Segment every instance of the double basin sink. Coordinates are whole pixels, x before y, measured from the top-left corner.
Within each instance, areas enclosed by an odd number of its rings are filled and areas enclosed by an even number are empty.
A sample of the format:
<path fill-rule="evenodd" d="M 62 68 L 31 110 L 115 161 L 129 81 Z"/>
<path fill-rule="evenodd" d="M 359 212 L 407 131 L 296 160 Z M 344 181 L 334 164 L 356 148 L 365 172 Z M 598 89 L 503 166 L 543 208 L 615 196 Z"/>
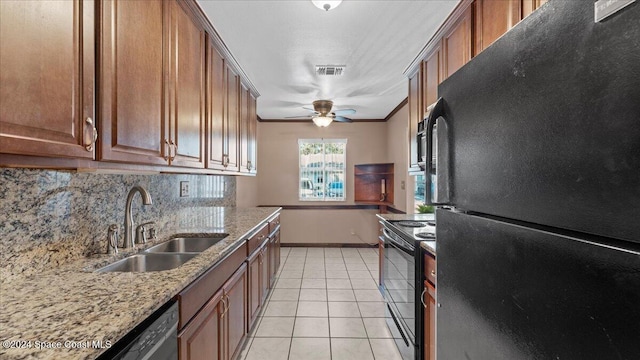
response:
<path fill-rule="evenodd" d="M 145 272 L 171 270 L 180 266 L 199 254 L 227 237 L 228 234 L 221 233 L 217 234 L 212 234 L 205 237 L 177 237 L 156 245 L 145 250 L 141 253 L 127 257 L 97 270 L 97 272 Z"/>

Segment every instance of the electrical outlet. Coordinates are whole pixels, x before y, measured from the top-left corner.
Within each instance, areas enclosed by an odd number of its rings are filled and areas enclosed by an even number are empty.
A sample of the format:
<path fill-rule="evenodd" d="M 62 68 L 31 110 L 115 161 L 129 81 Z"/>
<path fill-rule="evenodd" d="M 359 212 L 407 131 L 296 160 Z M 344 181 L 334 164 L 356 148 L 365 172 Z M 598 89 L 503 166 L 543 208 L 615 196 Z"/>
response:
<path fill-rule="evenodd" d="M 181 181 L 180 184 L 180 197 L 189 197 L 189 181 Z"/>
<path fill-rule="evenodd" d="M 405 181 L 401 181 L 401 190 L 405 190 L 406 184 L 405 186 Z"/>

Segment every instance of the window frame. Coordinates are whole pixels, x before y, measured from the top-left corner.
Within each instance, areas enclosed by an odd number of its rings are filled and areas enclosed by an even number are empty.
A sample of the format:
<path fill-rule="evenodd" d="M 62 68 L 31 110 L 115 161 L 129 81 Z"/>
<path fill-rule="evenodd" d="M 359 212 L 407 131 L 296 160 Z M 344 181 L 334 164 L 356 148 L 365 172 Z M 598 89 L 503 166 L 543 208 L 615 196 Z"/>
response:
<path fill-rule="evenodd" d="M 325 202 L 329 201 L 334 202 L 347 202 L 347 193 L 346 179 L 347 171 L 347 139 L 334 139 L 336 138 L 328 139 L 321 138 L 319 139 L 298 139 L 298 200 L 303 202 L 312 201 Z M 308 164 L 313 164 L 319 161 L 307 162 L 303 167 L 303 161 L 302 146 L 308 144 L 323 144 L 321 166 L 318 167 L 322 174 L 322 197 L 313 196 L 303 197 L 302 190 L 303 179 L 307 179 L 311 181 L 312 187 L 315 183 L 308 176 L 309 173 L 304 173 L 304 168 L 308 168 Z M 338 154 L 343 156 L 342 166 L 339 172 L 335 172 L 337 168 L 332 169 L 335 176 L 341 177 L 342 189 L 342 197 L 335 197 L 327 196 L 328 185 L 325 181 L 328 177 L 327 173 L 328 169 L 327 165 L 333 162 L 327 159 L 327 155 L 325 148 L 326 144 L 339 144 L 343 146 L 343 154 Z"/>

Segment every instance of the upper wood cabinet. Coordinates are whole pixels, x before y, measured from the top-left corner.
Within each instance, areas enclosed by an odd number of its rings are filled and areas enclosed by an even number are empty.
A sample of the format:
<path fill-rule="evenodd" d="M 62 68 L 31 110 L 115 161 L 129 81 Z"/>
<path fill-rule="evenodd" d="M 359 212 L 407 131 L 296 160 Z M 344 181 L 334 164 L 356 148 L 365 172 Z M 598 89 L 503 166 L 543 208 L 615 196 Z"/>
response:
<path fill-rule="evenodd" d="M 225 170 L 234 171 L 239 171 L 239 120 L 240 92 L 240 81 L 239 76 L 235 70 L 228 64 L 226 64 L 226 94 L 225 121 L 223 124 L 224 128 L 224 135 L 223 140 L 226 160 L 225 161 Z"/>
<path fill-rule="evenodd" d="M 181 1 L 172 1 L 171 24 L 169 73 L 170 83 L 169 91 L 170 97 L 169 106 L 170 110 L 169 114 L 170 148 L 173 152 L 170 156 L 170 164 L 179 166 L 204 168 L 205 162 L 205 68 L 205 31 L 201 24 L 183 6 Z"/>
<path fill-rule="evenodd" d="M 409 133 L 409 137 L 408 141 L 409 145 L 409 172 L 419 172 L 420 170 L 418 163 L 418 159 L 417 148 L 418 150 L 417 140 L 418 124 L 422 119 L 422 106 L 421 101 L 422 97 L 421 90 L 421 75 L 420 71 L 418 71 L 409 77 L 408 94 Z"/>
<path fill-rule="evenodd" d="M 428 107 L 436 102 L 438 97 L 437 94 L 437 87 L 441 80 L 441 55 L 440 46 L 436 46 L 426 57 L 422 64 L 422 108 L 423 114 L 426 114 Z"/>
<path fill-rule="evenodd" d="M 253 174 L 257 174 L 257 100 L 255 96 L 249 92 L 249 129 L 248 152 L 248 161 L 249 173 Z"/>
<path fill-rule="evenodd" d="M 167 97 L 165 91 L 165 49 L 168 43 L 168 30 L 167 21 L 170 3 L 160 0 L 138 1 L 116 0 L 106 0 L 101 2 L 99 77 L 101 86 L 99 107 L 100 121 L 100 146 L 98 156 L 98 160 L 146 164 L 167 165 L 170 154 L 169 142 L 170 138 L 167 120 Z"/>
<path fill-rule="evenodd" d="M 521 18 L 521 0 L 477 0 L 474 2 L 475 22 L 475 37 L 474 57 L 486 48 L 515 25 Z"/>
<path fill-rule="evenodd" d="M 95 49 L 94 32 L 94 2 L 90 0 L 30 1 L 19 1 L 1 0 L 0 5 L 0 153 L 5 153 L 51 157 L 94 158 L 94 140 L 96 135 L 94 109 Z"/>
<path fill-rule="evenodd" d="M 470 61 L 472 54 L 472 11 L 471 7 L 466 7 L 458 16 L 454 18 L 449 26 L 445 30 L 442 39 L 442 80 L 447 78 L 465 64 Z"/>
<path fill-rule="evenodd" d="M 241 83 L 240 94 L 240 105 L 239 109 L 240 113 L 239 120 L 239 168 L 240 172 L 248 173 L 250 169 L 249 166 L 249 138 L 250 134 L 249 113 L 249 90 Z"/>
<path fill-rule="evenodd" d="M 208 69 L 208 73 L 207 77 L 208 81 L 207 104 L 208 130 L 208 153 L 207 168 L 212 169 L 224 170 L 225 158 L 225 144 L 224 140 L 226 127 L 225 122 L 226 78 L 225 80 L 226 68 L 224 58 L 210 40 L 207 47 Z"/>
<path fill-rule="evenodd" d="M 204 168 L 205 160 L 205 33 L 203 28 L 187 10 L 177 1 L 150 0 L 145 2 L 117 0 L 107 0 L 102 3 L 100 77 L 102 88 L 100 93 L 101 135 L 99 160 L 158 165 L 169 165 L 199 168 Z"/>

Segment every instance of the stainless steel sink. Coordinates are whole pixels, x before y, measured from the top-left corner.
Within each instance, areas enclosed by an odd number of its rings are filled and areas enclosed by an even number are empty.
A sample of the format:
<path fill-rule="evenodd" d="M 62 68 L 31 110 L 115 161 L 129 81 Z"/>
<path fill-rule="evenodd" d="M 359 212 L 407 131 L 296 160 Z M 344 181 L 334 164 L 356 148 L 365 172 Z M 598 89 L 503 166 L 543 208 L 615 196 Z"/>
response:
<path fill-rule="evenodd" d="M 217 234 L 204 237 L 178 237 L 156 245 L 146 250 L 145 253 L 200 253 L 227 237 L 229 234 Z"/>
<path fill-rule="evenodd" d="M 187 262 L 197 255 L 196 253 L 189 254 L 179 253 L 167 253 L 155 254 L 152 253 L 148 254 L 139 254 L 133 255 L 101 268 L 96 271 L 99 272 L 146 272 L 170 270 L 178 267 Z"/>

